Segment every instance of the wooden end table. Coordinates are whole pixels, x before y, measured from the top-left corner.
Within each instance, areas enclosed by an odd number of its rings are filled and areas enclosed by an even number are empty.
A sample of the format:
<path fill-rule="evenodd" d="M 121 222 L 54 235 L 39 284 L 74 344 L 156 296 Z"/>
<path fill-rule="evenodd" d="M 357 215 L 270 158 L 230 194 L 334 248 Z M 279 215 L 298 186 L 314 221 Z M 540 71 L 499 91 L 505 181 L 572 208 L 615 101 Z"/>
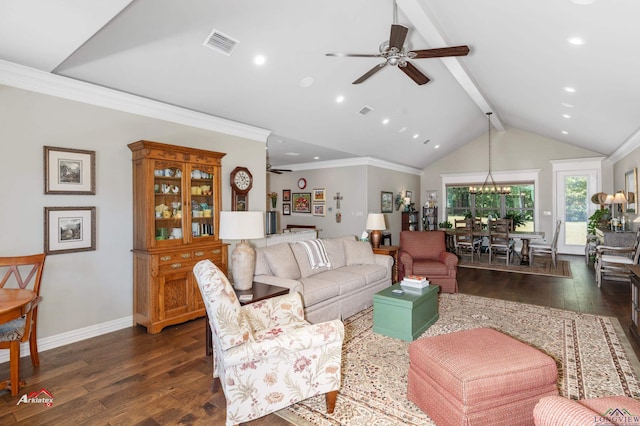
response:
<path fill-rule="evenodd" d="M 377 248 L 372 248 L 374 254 L 389 255 L 394 259 L 394 263 L 392 271 L 392 283 L 396 283 L 399 281 L 398 276 L 398 264 L 399 246 L 387 246 L 381 245 Z"/>
<path fill-rule="evenodd" d="M 245 305 L 278 296 L 284 295 L 289 293 L 289 289 L 287 288 L 261 283 L 254 282 L 250 290 L 234 290 L 238 298 L 241 305 Z M 213 349 L 212 334 L 210 326 L 208 314 L 207 313 L 205 331 L 206 335 L 206 355 L 210 357 L 213 353 Z M 243 295 L 252 295 L 252 300 L 243 300 L 239 298 Z"/>

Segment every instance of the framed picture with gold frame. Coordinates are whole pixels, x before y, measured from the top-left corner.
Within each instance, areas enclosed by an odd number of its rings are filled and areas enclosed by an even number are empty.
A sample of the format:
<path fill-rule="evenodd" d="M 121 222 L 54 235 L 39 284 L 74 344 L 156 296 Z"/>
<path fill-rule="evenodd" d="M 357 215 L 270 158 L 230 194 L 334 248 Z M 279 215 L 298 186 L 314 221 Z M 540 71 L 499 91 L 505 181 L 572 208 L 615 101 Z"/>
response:
<path fill-rule="evenodd" d="M 627 213 L 635 214 L 638 210 L 637 197 L 637 168 L 632 168 L 634 169 L 625 173 L 625 195 L 627 199 L 627 205 L 626 209 Z"/>

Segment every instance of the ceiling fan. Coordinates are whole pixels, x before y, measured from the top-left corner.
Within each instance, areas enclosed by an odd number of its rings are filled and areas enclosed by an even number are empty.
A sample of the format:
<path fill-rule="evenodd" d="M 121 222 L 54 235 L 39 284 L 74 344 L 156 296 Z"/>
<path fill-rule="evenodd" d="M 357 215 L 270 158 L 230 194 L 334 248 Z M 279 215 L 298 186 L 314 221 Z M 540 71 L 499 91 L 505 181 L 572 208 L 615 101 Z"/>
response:
<path fill-rule="evenodd" d="M 282 169 L 272 168 L 272 165 L 270 164 L 269 155 L 269 150 L 268 143 L 267 141 L 266 148 L 266 166 L 267 172 L 270 172 L 276 174 L 282 174 L 282 172 L 290 172 L 293 170 L 286 169 Z"/>
<path fill-rule="evenodd" d="M 414 81 L 417 85 L 423 85 L 429 82 L 429 78 L 408 61 L 408 59 L 416 59 L 446 57 L 457 56 L 466 56 L 469 52 L 469 48 L 465 45 L 431 49 L 415 50 L 410 50 L 404 45 L 408 31 L 407 27 L 397 24 L 397 6 L 394 0 L 394 22 L 391 27 L 389 40 L 382 43 L 379 48 L 379 53 L 369 54 L 327 53 L 326 56 L 350 57 L 379 57 L 385 60 L 374 67 L 359 78 L 355 80 L 352 84 L 360 84 L 388 65 L 392 66 L 396 66 Z"/>

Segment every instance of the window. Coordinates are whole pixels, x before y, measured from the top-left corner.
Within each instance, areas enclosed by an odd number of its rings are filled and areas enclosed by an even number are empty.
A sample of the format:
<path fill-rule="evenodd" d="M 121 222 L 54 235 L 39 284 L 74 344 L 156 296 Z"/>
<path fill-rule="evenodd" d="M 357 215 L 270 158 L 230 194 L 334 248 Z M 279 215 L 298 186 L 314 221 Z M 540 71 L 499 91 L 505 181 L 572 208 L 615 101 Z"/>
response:
<path fill-rule="evenodd" d="M 469 194 L 469 187 L 474 185 L 446 185 L 446 215 L 445 220 L 454 223 L 455 219 L 461 219 L 465 217 L 480 217 L 485 224 L 489 216 L 496 218 L 511 217 L 518 226 L 517 231 L 534 231 L 535 219 L 535 186 L 533 182 L 516 182 L 512 183 L 501 183 L 511 187 L 511 194 Z"/>

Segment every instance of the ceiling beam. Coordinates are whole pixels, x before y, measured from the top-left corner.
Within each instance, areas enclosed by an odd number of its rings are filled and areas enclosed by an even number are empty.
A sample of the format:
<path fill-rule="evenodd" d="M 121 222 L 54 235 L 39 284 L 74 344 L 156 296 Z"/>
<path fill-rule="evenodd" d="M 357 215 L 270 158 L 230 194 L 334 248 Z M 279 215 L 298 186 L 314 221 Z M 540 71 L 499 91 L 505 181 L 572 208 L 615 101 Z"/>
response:
<path fill-rule="evenodd" d="M 396 0 L 398 6 L 411 22 L 415 28 L 430 45 L 431 48 L 445 47 L 451 45 L 444 38 L 437 28 L 432 18 L 427 13 L 421 5 L 419 0 Z M 459 59 L 455 57 L 438 58 L 442 61 L 449 71 L 483 113 L 492 112 L 491 122 L 496 130 L 504 132 L 505 128 L 498 115 L 493 109 L 462 65 Z"/>

